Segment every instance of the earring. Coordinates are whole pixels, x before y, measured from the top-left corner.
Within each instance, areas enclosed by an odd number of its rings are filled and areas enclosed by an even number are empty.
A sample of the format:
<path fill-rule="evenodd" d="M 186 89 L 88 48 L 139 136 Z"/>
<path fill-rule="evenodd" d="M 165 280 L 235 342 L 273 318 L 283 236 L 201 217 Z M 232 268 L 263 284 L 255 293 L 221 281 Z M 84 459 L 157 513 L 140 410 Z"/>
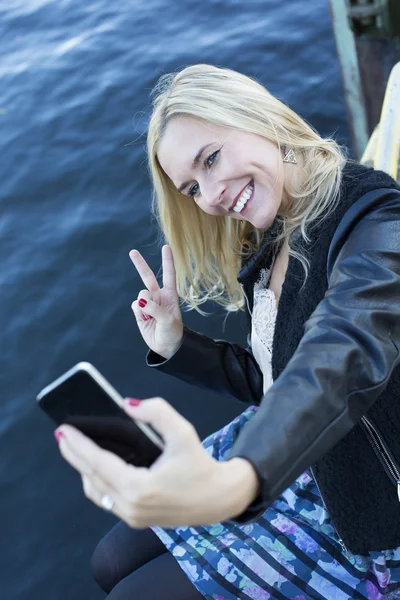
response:
<path fill-rule="evenodd" d="M 287 151 L 287 149 L 285 145 L 284 146 L 283 144 L 282 149 L 284 153 L 283 162 L 297 164 L 297 162 L 295 154 L 292 148 Z"/>

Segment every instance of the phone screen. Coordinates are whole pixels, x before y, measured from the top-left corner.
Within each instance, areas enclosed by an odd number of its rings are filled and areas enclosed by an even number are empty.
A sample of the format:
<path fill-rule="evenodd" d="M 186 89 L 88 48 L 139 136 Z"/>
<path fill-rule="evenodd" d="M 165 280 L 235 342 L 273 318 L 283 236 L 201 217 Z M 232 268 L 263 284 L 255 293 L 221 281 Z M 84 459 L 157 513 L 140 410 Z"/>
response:
<path fill-rule="evenodd" d="M 58 426 L 63 423 L 73 425 L 103 448 L 115 453 L 127 462 L 136 466 L 142 466 L 149 467 L 158 457 L 161 453 L 162 439 L 149 425 L 138 424 L 132 420 L 90 373 L 85 370 L 77 370 L 67 377 L 60 378 L 60 382 L 45 389 L 38 397 L 39 405 Z"/>

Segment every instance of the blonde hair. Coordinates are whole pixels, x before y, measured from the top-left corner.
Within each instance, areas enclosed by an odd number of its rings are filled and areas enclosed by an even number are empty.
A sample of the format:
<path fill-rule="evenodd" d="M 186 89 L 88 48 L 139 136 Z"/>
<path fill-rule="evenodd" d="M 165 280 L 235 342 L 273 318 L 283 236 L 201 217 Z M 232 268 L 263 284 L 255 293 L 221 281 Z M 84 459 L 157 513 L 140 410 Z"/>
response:
<path fill-rule="evenodd" d="M 182 303 L 187 305 L 186 310 L 196 310 L 203 315 L 207 314 L 198 307 L 208 300 L 213 300 L 230 312 L 244 309 L 244 295 L 236 278 L 243 260 L 258 250 L 266 229 L 258 229 L 248 222 L 226 217 L 208 215 L 179 192 L 160 166 L 157 156 L 158 147 L 170 120 L 178 116 L 191 116 L 212 123 L 259 135 L 277 144 L 279 149 L 284 145 L 293 149 L 296 155 L 302 155 L 304 184 L 300 193 L 288 188 L 287 183 L 284 188 L 291 205 L 282 221 L 282 229 L 275 243 L 288 239 L 298 227 L 304 240 L 309 242 L 308 231 L 311 224 L 327 216 L 338 202 L 342 167 L 346 158 L 334 139 L 322 138 L 305 121 L 253 79 L 232 70 L 199 63 L 177 72 L 161 76 L 153 91 L 153 110 L 148 129 L 147 146 L 149 167 L 153 185 L 152 211 L 160 226 L 162 241 L 170 245 L 174 256 L 177 278 L 177 291 Z M 302 262 L 307 277 L 309 263 L 307 257 L 291 247 L 288 252 Z"/>

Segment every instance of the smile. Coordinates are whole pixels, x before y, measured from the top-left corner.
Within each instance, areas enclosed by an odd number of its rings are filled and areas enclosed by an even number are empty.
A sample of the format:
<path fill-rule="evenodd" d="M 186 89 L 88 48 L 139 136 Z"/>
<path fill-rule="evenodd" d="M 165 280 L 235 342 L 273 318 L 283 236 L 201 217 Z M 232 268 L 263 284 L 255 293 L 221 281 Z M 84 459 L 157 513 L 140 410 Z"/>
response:
<path fill-rule="evenodd" d="M 247 203 L 252 194 L 254 189 L 254 184 L 252 180 L 246 187 L 241 194 L 232 210 L 236 212 L 236 213 L 240 213 L 243 209 L 244 207 Z"/>

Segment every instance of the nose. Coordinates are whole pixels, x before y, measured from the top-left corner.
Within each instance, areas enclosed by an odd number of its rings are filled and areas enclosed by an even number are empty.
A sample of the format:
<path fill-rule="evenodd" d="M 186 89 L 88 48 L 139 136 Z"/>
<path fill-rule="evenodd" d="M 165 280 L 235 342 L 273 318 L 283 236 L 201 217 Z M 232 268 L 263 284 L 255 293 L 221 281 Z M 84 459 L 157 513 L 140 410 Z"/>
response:
<path fill-rule="evenodd" d="M 226 188 L 223 182 L 219 182 L 208 179 L 202 183 L 201 187 L 202 197 L 205 204 L 208 208 L 213 209 L 219 206 L 222 202 L 223 194 Z"/>

